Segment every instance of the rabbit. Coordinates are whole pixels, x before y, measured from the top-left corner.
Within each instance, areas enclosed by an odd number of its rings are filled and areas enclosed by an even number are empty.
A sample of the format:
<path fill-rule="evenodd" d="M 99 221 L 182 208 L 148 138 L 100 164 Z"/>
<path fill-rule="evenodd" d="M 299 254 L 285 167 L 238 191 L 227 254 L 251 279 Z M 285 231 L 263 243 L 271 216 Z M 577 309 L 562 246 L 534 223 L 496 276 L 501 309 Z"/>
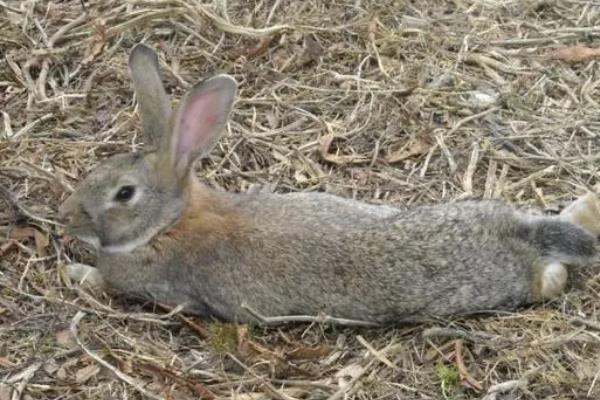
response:
<path fill-rule="evenodd" d="M 592 265 L 596 259 L 600 220 L 599 198 L 591 192 L 577 200 L 558 216 L 532 215 L 499 200 L 466 200 L 405 210 L 391 206 L 370 204 L 323 193 L 295 193 L 279 194 L 263 191 L 234 193 L 208 188 L 193 174 L 193 162 L 211 151 L 225 126 L 236 95 L 237 82 L 229 75 L 218 75 L 192 86 L 174 112 L 162 84 L 156 52 L 140 43 L 130 52 L 129 65 L 140 113 L 145 144 L 144 152 L 112 156 L 92 171 L 59 207 L 59 215 L 71 235 L 96 247 L 98 255 L 95 270 L 86 271 L 101 276 L 102 285 L 125 294 L 173 306 L 181 305 L 186 312 L 207 318 L 245 323 L 291 316 L 328 316 L 335 320 L 371 324 L 395 324 L 424 318 L 469 315 L 487 311 L 510 310 L 557 297 L 566 287 L 569 269 Z M 72 275 L 82 277 L 79 269 Z"/>

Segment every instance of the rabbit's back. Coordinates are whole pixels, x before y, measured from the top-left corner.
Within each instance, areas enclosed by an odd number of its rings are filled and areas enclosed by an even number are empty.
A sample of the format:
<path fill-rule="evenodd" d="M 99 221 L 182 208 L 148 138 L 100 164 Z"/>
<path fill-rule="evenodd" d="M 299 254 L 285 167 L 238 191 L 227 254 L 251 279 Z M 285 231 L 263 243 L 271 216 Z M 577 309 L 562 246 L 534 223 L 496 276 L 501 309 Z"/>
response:
<path fill-rule="evenodd" d="M 423 207 L 406 211 L 387 206 L 370 205 L 323 194 L 290 194 L 286 195 L 265 195 L 233 200 L 233 206 L 250 221 L 239 233 L 242 239 L 223 242 L 211 249 L 215 261 L 213 267 L 190 265 L 181 277 L 188 282 L 189 293 L 203 303 L 215 305 L 214 313 L 226 319 L 243 319 L 245 314 L 240 305 L 244 303 L 266 315 L 313 314 L 324 312 L 333 315 L 372 321 L 385 321 L 416 318 L 425 314 L 444 315 L 515 306 L 527 299 L 529 267 L 540 254 L 533 246 L 522 239 L 523 222 L 512 208 L 500 202 L 463 202 L 441 206 Z"/>

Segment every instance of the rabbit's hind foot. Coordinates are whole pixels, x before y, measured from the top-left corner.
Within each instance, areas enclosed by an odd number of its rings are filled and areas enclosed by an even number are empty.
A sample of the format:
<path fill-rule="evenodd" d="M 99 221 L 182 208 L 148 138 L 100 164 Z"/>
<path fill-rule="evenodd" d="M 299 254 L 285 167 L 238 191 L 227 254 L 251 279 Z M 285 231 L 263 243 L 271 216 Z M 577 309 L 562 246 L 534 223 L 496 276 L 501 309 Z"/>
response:
<path fill-rule="evenodd" d="M 538 263 L 534 268 L 533 278 L 531 284 L 531 292 L 533 302 L 553 299 L 563 293 L 567 282 L 568 274 L 566 267 L 561 263 L 557 261 L 551 261 L 545 260 Z"/>
<path fill-rule="evenodd" d="M 590 233 L 597 237 L 600 236 L 600 200 L 595 193 L 591 192 L 579 198 L 564 209 L 560 215 L 560 219 L 574 224 L 586 230 Z"/>

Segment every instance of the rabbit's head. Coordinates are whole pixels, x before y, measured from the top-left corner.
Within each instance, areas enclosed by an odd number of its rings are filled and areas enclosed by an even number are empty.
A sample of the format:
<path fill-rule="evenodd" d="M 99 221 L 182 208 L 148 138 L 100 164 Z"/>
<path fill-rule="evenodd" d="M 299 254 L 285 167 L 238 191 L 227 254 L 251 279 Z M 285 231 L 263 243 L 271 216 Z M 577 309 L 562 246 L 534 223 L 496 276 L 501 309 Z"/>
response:
<path fill-rule="evenodd" d="M 106 251 L 113 252 L 127 251 L 146 243 L 158 233 L 173 224 L 181 213 L 187 201 L 190 172 L 194 161 L 211 150 L 225 124 L 236 93 L 236 81 L 228 75 L 218 75 L 194 86 L 182 100 L 176 112 L 172 113 L 170 103 L 161 81 L 157 57 L 152 48 L 139 44 L 132 51 L 128 61 L 141 116 L 146 151 L 140 153 L 115 155 L 94 169 L 71 196 L 66 199 L 59 209 L 59 215 L 66 222 L 68 231 L 74 236 Z"/>

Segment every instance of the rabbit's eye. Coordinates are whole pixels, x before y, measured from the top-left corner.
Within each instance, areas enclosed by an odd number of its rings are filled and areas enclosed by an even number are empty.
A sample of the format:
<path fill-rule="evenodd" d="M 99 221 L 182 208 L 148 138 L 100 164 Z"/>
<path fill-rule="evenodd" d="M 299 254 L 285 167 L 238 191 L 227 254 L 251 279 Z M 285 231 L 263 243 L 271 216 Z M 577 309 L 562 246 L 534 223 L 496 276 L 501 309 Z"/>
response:
<path fill-rule="evenodd" d="M 115 200 L 121 202 L 125 202 L 131 199 L 133 196 L 135 192 L 135 187 L 131 185 L 126 185 L 121 187 L 118 191 L 115 196 Z"/>

